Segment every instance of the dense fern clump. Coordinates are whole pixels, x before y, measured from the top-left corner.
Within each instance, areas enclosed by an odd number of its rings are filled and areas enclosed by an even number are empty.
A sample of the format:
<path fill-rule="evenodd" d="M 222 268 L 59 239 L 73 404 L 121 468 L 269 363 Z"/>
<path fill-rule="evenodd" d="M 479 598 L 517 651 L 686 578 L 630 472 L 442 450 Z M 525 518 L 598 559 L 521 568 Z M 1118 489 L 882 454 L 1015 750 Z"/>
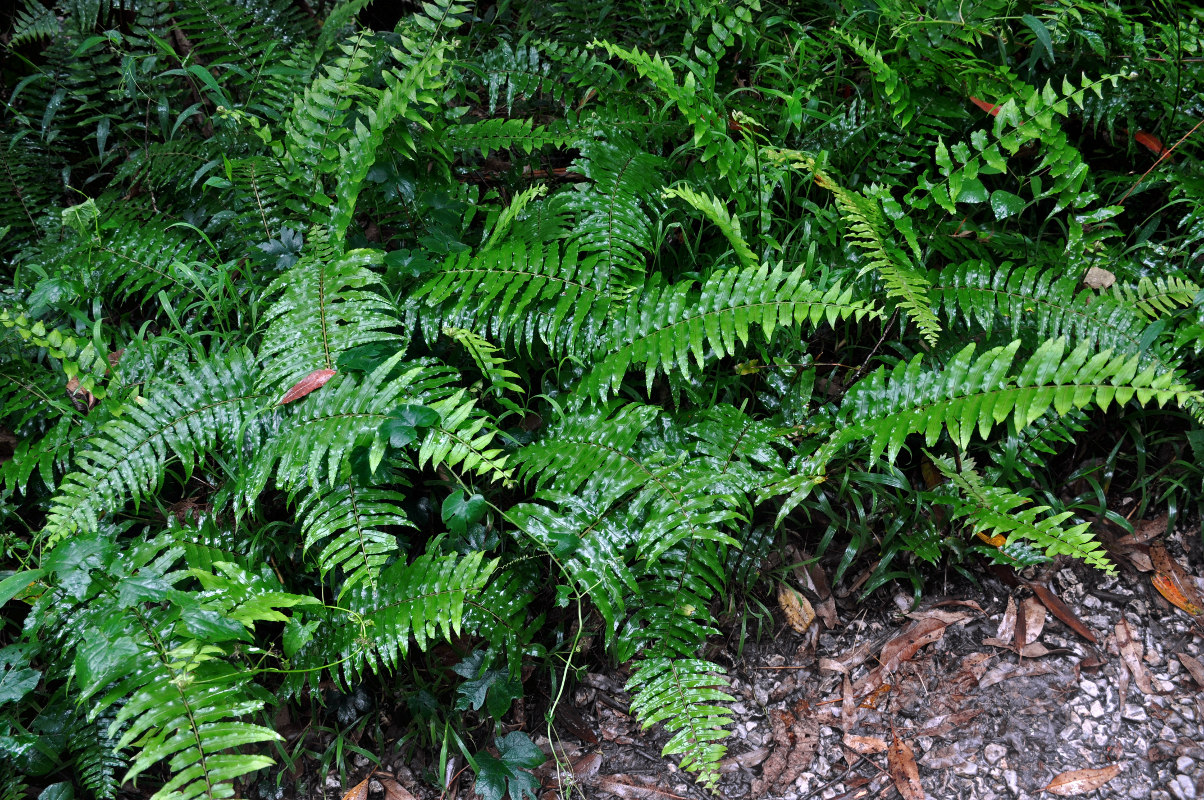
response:
<path fill-rule="evenodd" d="M 716 788 L 730 714 L 725 669 L 702 656 L 732 593 L 755 591 L 759 562 L 793 530 L 841 578 L 863 555 L 879 555 L 863 591 L 900 579 L 921 588 L 926 564 L 1028 566 L 1066 555 L 1111 570 L 1088 516 L 1120 517 L 1105 494 L 1074 498 L 1050 488 L 1069 462 L 1097 456 L 1136 487 L 1137 511 L 1201 484 L 1204 188 L 1198 140 L 1202 12 L 1144 4 L 862 3 L 855 15 L 832 3 L 776 8 L 760 0 L 480 4 L 443 0 L 379 10 L 370 1 L 210 0 L 95 2 L 24 0 L 7 31 L 0 131 L 0 249 L 8 265 L 0 298 L 0 553 L 0 753 L 0 796 L 22 796 L 29 785 L 111 799 L 133 782 L 160 798 L 227 797 L 295 779 L 271 767 L 309 746 L 284 742 L 272 708 L 313 709 L 337 694 L 407 704 L 419 744 L 468 757 L 484 800 L 534 796 L 532 726 L 493 735 L 519 697 L 560 696 L 585 657 L 631 663 L 632 714 L 667 731 L 666 750 L 705 787 Z M 1145 434 L 1162 427 L 1180 438 L 1154 450 Z"/>

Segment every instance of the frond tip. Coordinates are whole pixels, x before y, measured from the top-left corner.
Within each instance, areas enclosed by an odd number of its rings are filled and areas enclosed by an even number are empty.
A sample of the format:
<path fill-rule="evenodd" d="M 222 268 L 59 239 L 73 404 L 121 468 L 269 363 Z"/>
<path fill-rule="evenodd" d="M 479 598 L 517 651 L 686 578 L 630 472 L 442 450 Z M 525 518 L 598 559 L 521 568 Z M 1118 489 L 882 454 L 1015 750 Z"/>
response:
<path fill-rule="evenodd" d="M 719 779 L 719 763 L 726 751 L 725 746 L 715 743 L 729 735 L 724 726 L 732 722 L 731 710 L 717 703 L 733 702 L 734 698 L 721 689 L 726 683 L 721 668 L 707 661 L 653 657 L 641 661 L 626 688 L 636 691 L 630 708 L 640 719 L 645 728 L 663 720 L 673 736 L 663 749 L 663 754 L 678 753 L 682 755 L 680 767 L 698 773 L 699 783 L 713 790 Z"/>

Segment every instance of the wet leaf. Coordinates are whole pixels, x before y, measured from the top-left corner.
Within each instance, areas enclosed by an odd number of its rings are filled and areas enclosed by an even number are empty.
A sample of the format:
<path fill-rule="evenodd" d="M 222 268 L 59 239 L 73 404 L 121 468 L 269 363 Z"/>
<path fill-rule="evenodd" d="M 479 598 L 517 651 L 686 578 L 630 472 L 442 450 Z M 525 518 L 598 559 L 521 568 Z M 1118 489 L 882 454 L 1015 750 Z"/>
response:
<path fill-rule="evenodd" d="M 342 800 L 366 800 L 368 793 L 368 786 L 370 778 L 366 778 L 358 784 L 350 789 L 343 795 Z"/>
<path fill-rule="evenodd" d="M 282 405 L 290 403 L 300 399 L 326 384 L 338 371 L 330 369 L 319 369 L 311 372 L 286 392 L 277 404 Z"/>
<path fill-rule="evenodd" d="M 1140 690 L 1145 694 L 1155 693 L 1150 676 L 1142 660 L 1142 645 L 1134 638 L 1132 630 L 1127 621 L 1122 616 L 1115 626 L 1116 643 L 1125 665 Z"/>
<path fill-rule="evenodd" d="M 1114 284 L 1116 279 L 1114 273 L 1098 267 L 1090 267 L 1083 280 L 1084 285 L 1093 289 L 1105 289 L 1110 287 Z"/>
<path fill-rule="evenodd" d="M 1061 796 L 1068 796 L 1084 794 L 1097 790 L 1120 773 L 1122 768 L 1121 764 L 1114 764 L 1107 767 L 1073 770 L 1059 774 L 1045 787 L 1044 791 Z"/>
<path fill-rule="evenodd" d="M 1152 134 L 1142 131 L 1137 131 L 1133 137 L 1136 142 L 1152 152 L 1156 156 L 1161 156 L 1169 153 L 1164 146 L 1160 139 Z"/>
<path fill-rule="evenodd" d="M 997 630 L 996 639 L 1002 642 L 1007 642 L 1012 639 L 1014 634 L 1017 620 L 1017 607 L 1014 597 L 1009 595 L 1007 605 Z"/>
<path fill-rule="evenodd" d="M 778 591 L 778 601 L 789 625 L 798 633 L 805 633 L 814 621 L 816 615 L 809 601 L 797 591 L 784 584 L 779 584 Z"/>
<path fill-rule="evenodd" d="M 1001 106 L 990 103 L 971 95 L 970 100 L 979 108 L 992 116 L 997 116 Z"/>
<path fill-rule="evenodd" d="M 1077 634 L 1081 636 L 1090 642 L 1096 643 L 1097 639 L 1091 631 L 1055 593 L 1040 583 L 1029 583 L 1028 585 L 1034 592 L 1044 605 L 1055 617 L 1066 625 Z"/>
<path fill-rule="evenodd" d="M 895 735 L 888 749 L 887 759 L 889 772 L 897 790 L 904 800 L 925 800 L 926 795 L 920 782 L 918 767 L 915 760 L 914 752 L 907 742 Z"/>

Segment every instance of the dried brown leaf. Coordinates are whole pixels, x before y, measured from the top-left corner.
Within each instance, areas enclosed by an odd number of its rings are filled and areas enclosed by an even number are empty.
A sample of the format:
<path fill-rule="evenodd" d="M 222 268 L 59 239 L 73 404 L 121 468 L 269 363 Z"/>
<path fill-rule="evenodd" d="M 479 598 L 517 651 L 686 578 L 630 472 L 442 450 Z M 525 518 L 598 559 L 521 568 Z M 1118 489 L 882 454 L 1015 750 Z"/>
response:
<path fill-rule="evenodd" d="M 1122 768 L 1121 764 L 1114 764 L 1107 767 L 1072 770 L 1059 774 L 1045 787 L 1044 791 L 1061 796 L 1068 796 L 1084 794 L 1097 790 L 1120 773 Z"/>
<path fill-rule="evenodd" d="M 1045 607 L 1057 618 L 1077 634 L 1093 643 L 1097 642 L 1097 638 L 1067 605 L 1051 590 L 1041 584 L 1033 582 L 1028 584 Z"/>
<path fill-rule="evenodd" d="M 894 673 L 901 663 L 909 660 L 923 647 L 939 640 L 943 637 L 947 623 L 935 618 L 928 618 L 914 622 L 883 646 L 880 658 L 884 670 L 888 673 Z"/>
<path fill-rule="evenodd" d="M 1035 597 L 1030 597 L 1023 600 L 1021 612 L 1025 621 L 1024 641 L 1017 640 L 1017 644 L 1021 646 L 1032 644 L 1040 638 L 1046 618 L 1046 607 Z"/>
<path fill-rule="evenodd" d="M 1204 601 L 1197 590 L 1193 580 L 1182 566 L 1170 556 L 1162 542 L 1155 542 L 1150 545 L 1150 555 L 1156 574 L 1153 579 L 1153 586 L 1172 604 L 1194 616 L 1204 613 Z"/>
<path fill-rule="evenodd" d="M 1189 673 L 1199 686 L 1204 687 L 1204 666 L 1199 659 L 1185 653 L 1180 653 L 1176 655 Z"/>
<path fill-rule="evenodd" d="M 850 734 L 846 734 L 843 738 L 843 744 L 856 753 L 863 755 L 885 752 L 888 750 L 888 745 L 885 740 L 880 737 L 872 736 L 865 736 Z"/>
<path fill-rule="evenodd" d="M 1096 289 L 1104 289 L 1108 288 L 1114 284 L 1116 279 L 1114 273 L 1098 267 L 1090 267 L 1086 275 L 1083 280 L 1084 285 L 1089 288 Z"/>
<path fill-rule="evenodd" d="M 1013 639 L 1017 617 L 1017 608 L 1014 597 L 1009 595 L 1006 608 L 997 630 L 997 633 L 995 638 L 1003 642 L 1007 642 Z"/>
<path fill-rule="evenodd" d="M 415 800 L 415 796 L 401 785 L 398 781 L 391 777 L 378 774 L 377 779 L 385 789 L 385 800 Z"/>
<path fill-rule="evenodd" d="M 317 369 L 307 375 L 285 393 L 278 404 L 282 405 L 290 403 L 302 398 L 326 384 L 338 371 L 330 369 Z"/>
<path fill-rule="evenodd" d="M 634 782 L 634 775 L 605 775 L 597 782 L 597 787 L 603 791 L 608 792 L 626 800 L 651 800 L 674 799 L 680 797 L 654 785 L 648 784 L 641 784 Z"/>
<path fill-rule="evenodd" d="M 788 623 L 797 633 L 805 633 L 814 621 L 816 616 L 815 612 L 809 600 L 797 591 L 784 583 L 780 583 L 778 589 L 778 601 Z"/>
<path fill-rule="evenodd" d="M 926 800 L 926 795 L 920 781 L 918 767 L 915 760 L 914 752 L 907 742 L 895 735 L 887 751 L 888 770 L 897 790 L 904 800 Z"/>
<path fill-rule="evenodd" d="M 366 800 L 368 792 L 368 788 L 370 777 L 364 779 L 358 784 L 350 789 L 343 795 L 342 800 Z"/>
<path fill-rule="evenodd" d="M 919 610 L 906 614 L 907 617 L 914 620 L 933 619 L 943 622 L 946 626 L 971 619 L 973 615 L 967 612 L 960 612 L 948 611 L 943 609 L 929 608 L 931 609 Z"/>
<path fill-rule="evenodd" d="M 1142 660 L 1142 645 L 1136 639 L 1126 619 L 1122 616 L 1115 626 L 1116 645 L 1123 661 L 1137 686 L 1145 694 L 1151 694 L 1155 693 L 1150 676 Z"/>
<path fill-rule="evenodd" d="M 734 756 L 730 756 L 722 760 L 719 765 L 720 773 L 729 773 L 759 765 L 769 756 L 771 749 L 764 747 L 760 747 Z"/>

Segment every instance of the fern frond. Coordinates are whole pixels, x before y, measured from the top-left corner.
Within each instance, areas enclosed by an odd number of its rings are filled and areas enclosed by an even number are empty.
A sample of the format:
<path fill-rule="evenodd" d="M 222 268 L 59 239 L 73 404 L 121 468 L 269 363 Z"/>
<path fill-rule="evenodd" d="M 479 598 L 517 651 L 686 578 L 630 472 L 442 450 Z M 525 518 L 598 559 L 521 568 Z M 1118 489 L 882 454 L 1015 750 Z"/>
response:
<path fill-rule="evenodd" d="M 850 227 L 850 239 L 868 254 L 870 261 L 864 271 L 875 271 L 882 280 L 887 292 L 913 320 L 926 340 L 932 345 L 942 329 L 928 297 L 930 286 L 928 279 L 910 260 L 902 249 L 890 243 L 890 226 L 880 204 L 878 187 L 870 187 L 867 194 L 846 190 L 819 170 L 815 170 L 816 182 L 833 193 L 842 215 Z M 912 241 L 913 252 L 918 256 L 918 247 Z"/>
<path fill-rule="evenodd" d="M 598 288 L 608 292 L 614 283 L 620 286 L 638 284 L 646 270 L 646 254 L 652 246 L 652 220 L 647 210 L 660 188 L 663 159 L 643 151 L 630 140 L 616 137 L 608 141 L 589 141 L 580 145 L 581 155 L 572 165 L 572 170 L 588 178 L 590 183 L 578 186 L 567 202 L 567 207 L 577 215 L 572 240 L 584 252 L 597 254 L 596 280 Z"/>
<path fill-rule="evenodd" d="M 463 557 L 438 554 L 436 541 L 427 552 L 410 563 L 400 560 L 385 568 L 375 586 L 360 583 L 341 601 L 347 610 L 321 610 L 312 617 L 320 622 L 318 634 L 301 648 L 292 661 L 294 668 L 309 669 L 340 662 L 334 674 L 346 685 L 356 683 L 366 671 L 396 670 L 411 650 L 411 642 L 422 652 L 437 642 L 461 635 L 467 607 L 475 601 L 497 567 L 498 560 L 485 560 L 482 552 L 475 552 Z"/>
<path fill-rule="evenodd" d="M 1107 560 L 1100 544 L 1091 534 L 1088 521 L 1067 527 L 1063 524 L 1074 515 L 1070 512 L 1047 514 L 1052 510 L 1047 506 L 1034 506 L 1017 511 L 1018 507 L 1031 503 L 1029 499 L 1004 488 L 987 485 L 975 469 L 974 461 L 963 456 L 960 470 L 951 459 L 928 454 L 934 465 L 959 490 L 955 496 L 937 495 L 937 500 L 950 506 L 954 517 L 964 520 L 974 533 L 986 540 L 999 536 L 1006 537 L 1006 545 L 1018 540 L 1030 541 L 1047 556 L 1070 555 L 1108 572 L 1114 571 L 1114 566 Z"/>
<path fill-rule="evenodd" d="M 352 347 L 373 342 L 398 342 L 398 337 L 391 330 L 399 325 L 385 299 L 370 289 L 380 285 L 380 277 L 367 267 L 383 263 L 383 252 L 360 249 L 342 254 L 326 241 L 322 231 L 314 229 L 307 244 L 307 253 L 268 287 L 267 297 L 275 297 L 265 316 L 268 328 L 258 354 L 265 365 L 258 384 L 266 391 L 278 391 L 280 395 L 304 376 L 317 369 L 335 369 L 338 355 Z"/>
<path fill-rule="evenodd" d="M 926 369 L 921 355 L 900 363 L 888 374 L 883 367 L 851 388 L 837 414 L 841 424 L 851 426 L 841 435 L 847 442 L 860 435 L 872 436 L 872 453 L 885 452 L 893 462 L 908 435 L 922 433 L 929 447 L 934 444 L 945 428 L 959 448 L 965 449 L 976 431 L 985 438 L 996 424 L 1010 420 L 1015 430 L 1023 429 L 1052 408 L 1061 414 L 1093 403 L 1105 410 L 1114 402 L 1121 405 L 1134 398 L 1142 404 L 1175 402 L 1181 405 L 1200 402 L 1200 392 L 1181 382 L 1174 372 L 1158 372 L 1153 366 L 1142 369 L 1140 356 L 1113 355 L 1111 351 L 1097 352 L 1086 342 L 1068 352 L 1064 338 L 1046 340 L 1014 375 L 1013 363 L 1020 344 L 1019 340 L 974 357 L 974 343 L 961 350 L 943 370 Z"/>
<path fill-rule="evenodd" d="M 476 330 L 502 343 L 528 344 L 541 339 L 555 354 L 592 349 L 597 344 L 610 307 L 610 298 L 599 286 L 598 256 L 580 259 L 577 247 L 571 244 L 562 251 L 555 242 L 544 245 L 507 242 L 491 250 L 474 254 L 463 253 L 450 257 L 439 271 L 415 291 L 412 298 L 419 303 L 419 320 L 431 341 L 445 325 Z"/>
<path fill-rule="evenodd" d="M 632 709 L 645 728 L 663 720 L 673 736 L 663 749 L 665 753 L 681 753 L 681 768 L 699 773 L 698 780 L 702 785 L 712 789 L 718 784 L 719 764 L 727 749 L 716 742 L 729 735 L 723 727 L 732 723 L 732 711 L 719 703 L 734 702 L 734 698 L 721 689 L 726 685 L 723 669 L 709 662 L 696 660 L 655 658 L 642 659 L 627 686 L 633 694 Z"/>
<path fill-rule="evenodd" d="M 735 353 L 748 344 L 751 332 L 759 328 L 768 341 L 780 327 L 816 326 L 825 321 L 833 326 L 838 320 L 876 316 L 880 313 L 865 301 L 854 300 L 852 291 L 835 284 L 823 292 L 804 279 L 805 266 L 788 271 L 761 266 L 755 269 L 732 269 L 715 272 L 696 293 L 690 280 L 662 287 L 654 283 L 629 303 L 628 308 L 613 324 L 600 362 L 583 381 L 579 390 L 583 396 L 604 398 L 618 387 L 629 367 L 643 363 L 649 388 L 658 369 L 664 371 L 676 370 L 689 376 L 691 356 L 700 370 L 710 349 L 719 358 Z"/>
<path fill-rule="evenodd" d="M 178 370 L 174 377 L 177 383 L 156 383 L 146 395 L 145 404 L 129 401 L 123 415 L 107 423 L 89 443 L 89 448 L 75 459 L 76 470 L 65 477 L 51 505 L 42 534 L 50 546 L 83 527 L 94 530 L 101 515 L 116 510 L 131 499 L 136 503 L 162 484 L 169 457 L 178 458 L 189 476 L 197 459 L 223 442 L 229 446 L 254 446 L 260 435 L 253 421 L 270 400 L 254 390 L 253 362 L 247 352 L 236 352 L 224 360 L 214 360 Z"/>
<path fill-rule="evenodd" d="M 702 213 L 717 226 L 730 243 L 742 268 L 751 269 L 760 265 L 758 260 L 749 247 L 742 234 L 739 219 L 734 216 L 714 197 L 696 192 L 688 186 L 675 186 L 663 191 L 662 198 L 675 197 L 680 198 Z"/>
<path fill-rule="evenodd" d="M 1118 302 L 1133 307 L 1152 321 L 1163 317 L 1180 308 L 1191 306 L 1202 287 L 1182 277 L 1170 276 L 1156 278 L 1142 277 L 1135 286 L 1116 284 L 1112 289 Z"/>
<path fill-rule="evenodd" d="M 339 592 L 339 597 L 360 583 L 375 585 L 382 567 L 394 556 L 402 551 L 396 533 L 390 532 L 388 528 L 415 527 L 402 511 L 406 498 L 402 493 L 375 487 L 363 487 L 353 478 L 339 484 L 329 491 L 312 491 L 304 497 L 298 507 L 298 515 L 302 522 L 306 551 L 321 542 L 323 546 L 317 557 L 320 571 L 323 576 L 337 569 L 343 577 Z"/>

